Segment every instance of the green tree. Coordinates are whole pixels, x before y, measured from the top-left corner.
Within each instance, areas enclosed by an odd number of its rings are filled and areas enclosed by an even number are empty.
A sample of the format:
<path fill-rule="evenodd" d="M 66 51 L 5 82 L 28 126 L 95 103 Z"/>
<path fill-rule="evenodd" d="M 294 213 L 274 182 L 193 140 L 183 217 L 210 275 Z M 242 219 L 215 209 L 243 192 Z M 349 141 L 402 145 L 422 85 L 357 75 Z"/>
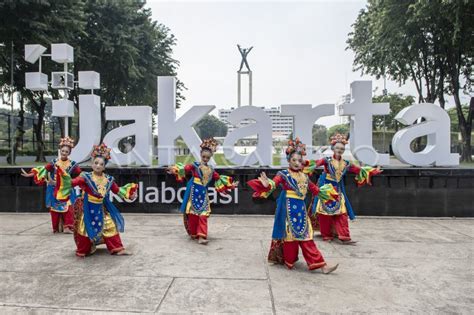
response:
<path fill-rule="evenodd" d="M 10 93 L 20 93 L 20 106 L 27 105 L 37 113 L 37 121 L 34 126 L 35 137 L 38 143 L 36 161 L 45 161 L 44 154 L 44 144 L 42 134 L 44 123 L 47 92 L 35 92 L 25 89 L 24 72 L 37 71 L 38 66 L 26 63 L 23 58 L 25 44 L 36 43 L 47 46 L 51 43 L 60 42 L 68 42 L 77 36 L 81 36 L 84 24 L 82 9 L 85 1 L 79 0 L 65 0 L 57 1 L 47 0 L 39 1 L 29 0 L 15 1 L 0 1 L 0 38 L 9 49 L 0 50 L 0 58 L 4 74 L 0 78 L 0 85 L 8 87 Z M 20 112 L 20 117 L 17 132 L 21 137 L 24 131 L 23 126 L 24 120 L 22 116 L 24 112 L 23 107 Z M 52 71 L 53 63 L 43 62 L 43 68 L 45 73 Z M 12 45 L 13 47 L 13 68 L 10 66 Z M 11 86 L 10 77 L 13 71 L 13 86 Z"/>
<path fill-rule="evenodd" d="M 313 124 L 312 135 L 313 146 L 318 146 L 327 145 L 328 139 L 328 134 L 327 136 L 328 131 L 326 127 L 323 125 L 315 124 L 314 126 Z"/>
<path fill-rule="evenodd" d="M 451 131 L 454 132 L 459 132 L 459 124 L 457 112 L 456 107 L 455 109 L 454 107 L 447 110 L 449 117 L 450 115 L 451 125 Z M 465 116 L 469 115 L 468 114 L 469 109 L 469 105 L 467 104 L 466 104 L 462 106 L 462 109 Z"/>
<path fill-rule="evenodd" d="M 195 126 L 196 131 L 202 140 L 211 137 L 222 137 L 226 136 L 227 132 L 227 128 L 226 124 L 221 121 L 216 117 L 212 115 L 207 115 L 201 119 Z"/>
<path fill-rule="evenodd" d="M 31 108 L 37 115 L 37 122 L 34 127 L 38 147 L 36 161 L 44 161 L 44 146 L 42 132 L 47 113 L 45 113 L 46 99 L 50 97 L 58 98 L 57 92 L 33 92 L 24 88 L 24 73 L 28 71 L 37 71 L 38 65 L 27 64 L 23 59 L 25 43 L 37 43 L 48 47 L 52 43 L 67 42 L 75 48 L 75 59 L 74 72 L 81 70 L 93 70 L 101 73 L 101 99 L 107 106 L 126 105 L 147 105 L 156 104 L 156 75 L 175 75 L 179 63 L 171 57 L 172 49 L 175 44 L 175 38 L 165 26 L 151 19 L 151 10 L 144 8 L 146 2 L 139 0 L 122 0 L 118 1 L 106 0 L 29 0 L 13 1 L 0 1 L 0 39 L 8 46 L 13 42 L 15 63 L 13 91 L 19 92 L 25 100 L 24 104 L 26 108 Z M 0 61 L 4 71 L 0 78 L 0 86 L 10 85 L 10 49 L 0 48 Z M 58 65 L 44 58 L 42 72 L 49 74 L 52 71 L 58 71 Z M 181 81 L 177 82 L 177 104 L 184 99 L 182 92 L 185 88 Z M 77 107 L 79 91 L 76 87 L 69 95 Z M 103 131 L 108 130 L 105 124 Z"/>
<path fill-rule="evenodd" d="M 384 127 L 388 130 L 394 131 L 398 131 L 400 124 L 395 120 L 395 116 L 404 108 L 413 104 L 415 101 L 413 96 L 404 96 L 401 94 L 392 93 L 394 94 L 382 95 L 373 97 L 373 102 L 375 103 L 386 102 L 390 104 L 390 113 L 387 115 L 381 115 L 373 116 L 373 130 L 382 130 Z"/>
<path fill-rule="evenodd" d="M 167 27 L 151 19 L 151 10 L 145 8 L 145 1 L 137 0 L 122 0 L 118 1 L 106 0 L 94 1 L 90 0 L 85 2 L 84 11 L 86 24 L 84 29 L 85 35 L 78 38 L 71 44 L 78 48 L 75 65 L 77 69 L 85 70 L 89 69 L 101 73 L 101 99 L 106 106 L 135 105 L 147 105 L 156 104 L 157 100 L 156 86 L 157 76 L 175 76 L 179 62 L 171 57 L 176 40 Z M 182 93 L 184 86 L 182 82 L 178 80 L 177 85 L 177 105 L 185 98 Z M 103 131 L 107 132 L 108 126 L 105 121 Z M 77 97 L 79 91 L 76 91 L 73 97 Z M 154 112 L 157 107 L 153 107 Z"/>
<path fill-rule="evenodd" d="M 350 128 L 349 124 L 340 124 L 332 126 L 328 129 L 327 134 L 328 137 L 327 140 L 330 140 L 328 139 L 336 134 L 341 134 L 347 136 L 348 136 Z"/>
<path fill-rule="evenodd" d="M 469 0 L 449 1 L 444 0 L 424 1 L 410 0 L 406 1 L 390 0 L 383 1 L 369 0 L 366 9 L 362 10 L 353 25 L 354 29 L 349 35 L 347 46 L 355 52 L 354 67 L 365 73 L 380 77 L 385 76 L 402 84 L 409 80 L 414 83 L 418 93 L 418 101 L 434 103 L 437 99 L 442 107 L 445 107 L 445 93 L 452 95 L 455 103 L 463 145 L 461 156 L 463 160 L 471 161 L 471 147 L 470 143 L 474 105 L 473 99 L 466 117 L 462 111 L 460 93 L 472 91 L 474 44 L 474 2 Z"/>

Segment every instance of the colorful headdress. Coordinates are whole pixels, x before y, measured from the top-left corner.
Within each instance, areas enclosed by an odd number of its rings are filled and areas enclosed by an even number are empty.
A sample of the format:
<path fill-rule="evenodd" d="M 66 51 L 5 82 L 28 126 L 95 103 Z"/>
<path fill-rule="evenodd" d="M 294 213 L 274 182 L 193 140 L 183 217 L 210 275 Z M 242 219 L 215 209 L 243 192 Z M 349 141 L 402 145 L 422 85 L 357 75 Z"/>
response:
<path fill-rule="evenodd" d="M 288 145 L 286 149 L 286 152 L 287 160 L 289 160 L 291 155 L 296 152 L 297 153 L 303 156 L 306 155 L 306 145 L 302 143 L 299 139 L 299 138 L 294 139 L 296 140 L 292 140 L 292 139 L 288 141 Z"/>
<path fill-rule="evenodd" d="M 59 148 L 62 148 L 63 146 L 67 146 L 71 148 L 71 149 L 74 148 L 74 140 L 72 138 L 68 137 L 63 137 L 65 138 L 61 138 L 59 144 Z"/>
<path fill-rule="evenodd" d="M 336 134 L 330 138 L 330 143 L 333 147 L 336 143 L 341 143 L 345 145 L 348 143 L 346 136 L 340 134 Z"/>
<path fill-rule="evenodd" d="M 102 144 L 98 145 L 94 145 L 94 148 L 92 154 L 91 152 L 91 156 L 93 159 L 97 157 L 103 157 L 106 162 L 111 158 L 110 153 L 111 149 L 107 147 L 103 142 Z"/>
<path fill-rule="evenodd" d="M 200 144 L 201 150 L 206 149 L 210 150 L 213 154 L 216 150 L 218 145 L 217 139 L 216 141 L 213 137 L 209 138 L 204 140 L 203 141 L 201 145 Z"/>

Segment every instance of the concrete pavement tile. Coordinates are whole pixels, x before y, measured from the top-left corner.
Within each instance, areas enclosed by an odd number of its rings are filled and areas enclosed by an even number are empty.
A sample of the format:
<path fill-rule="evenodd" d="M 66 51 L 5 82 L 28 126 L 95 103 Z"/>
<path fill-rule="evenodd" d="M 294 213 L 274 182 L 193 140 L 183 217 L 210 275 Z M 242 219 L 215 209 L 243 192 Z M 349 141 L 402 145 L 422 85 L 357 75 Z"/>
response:
<path fill-rule="evenodd" d="M 272 216 L 212 216 L 209 222 L 210 242 L 207 246 L 198 245 L 195 241 L 189 240 L 183 228 L 181 215 L 126 215 L 126 232 L 122 235 L 123 243 L 134 255 L 121 257 L 111 256 L 102 244 L 93 256 L 81 259 L 74 256 L 75 246 L 71 235 L 51 234 L 49 214 L 39 215 L 9 214 L 0 226 L 0 313 L 25 313 L 44 314 L 59 313 L 86 314 L 97 311 L 154 312 L 160 304 L 158 311 L 166 313 L 217 312 L 272 313 L 272 297 L 278 313 L 458 313 L 473 314 L 473 241 L 471 235 L 473 220 L 454 220 L 386 218 L 382 219 L 360 218 L 351 224 L 351 230 L 357 246 L 347 246 L 324 242 L 316 236 L 316 243 L 328 262 L 337 262 L 341 264 L 336 273 L 326 276 L 317 271 L 309 272 L 301 254 L 294 270 L 288 270 L 282 266 L 270 266 L 265 263 L 271 239 Z M 28 231 L 15 229 L 21 222 L 28 222 Z M 79 288 L 76 284 L 79 279 L 85 283 Z"/>
<path fill-rule="evenodd" d="M 122 213 L 125 219 L 126 225 L 135 226 L 175 226 L 182 225 L 183 220 L 182 219 L 182 215 L 178 214 L 140 214 Z"/>
<path fill-rule="evenodd" d="M 225 215 L 211 214 L 209 220 L 210 224 L 238 226 L 250 226 L 257 227 L 268 226 L 270 229 L 273 225 L 273 216 L 255 215 L 254 216 L 248 215 Z M 138 214 L 124 213 L 123 215 L 127 224 L 143 226 L 149 225 L 152 226 L 178 226 L 183 224 L 182 214 Z"/>
<path fill-rule="evenodd" d="M 0 271 L 28 271 L 35 270 L 39 272 L 45 271 L 52 272 L 62 268 L 69 263 L 76 259 L 74 252 L 75 248 L 74 241 L 72 235 L 61 234 L 51 235 L 48 237 L 38 236 L 2 235 L 0 238 Z"/>
<path fill-rule="evenodd" d="M 271 239 L 272 228 L 266 227 L 242 226 L 227 226 L 219 225 L 224 228 L 220 229 L 214 229 L 209 233 L 212 233 L 212 237 L 223 239 L 241 240 L 256 241 L 263 240 L 267 240 Z"/>
<path fill-rule="evenodd" d="M 412 233 L 418 229 L 402 230 L 394 230 L 372 229 L 366 229 L 354 228 L 350 224 L 350 231 L 351 237 L 354 241 L 361 242 L 369 241 L 374 242 L 411 242 L 414 240 L 408 236 L 411 232 Z"/>
<path fill-rule="evenodd" d="M 95 275 L 120 275 L 135 276 L 194 277 L 252 279 L 265 279 L 266 275 L 262 257 L 260 242 L 254 241 L 210 240 L 209 245 L 200 245 L 196 242 L 185 237 L 180 239 L 142 238 L 128 238 L 124 236 L 123 240 L 124 246 L 134 255 L 119 257 L 109 255 L 103 245 L 99 247 L 95 254 L 86 258 L 84 263 L 69 263 L 66 270 L 58 270 L 57 273 L 66 273 L 81 274 L 85 272 L 90 272 Z"/>
<path fill-rule="evenodd" d="M 437 223 L 440 219 L 424 218 L 400 218 L 382 217 L 384 218 L 376 217 L 378 218 L 370 217 L 357 217 L 354 221 L 350 221 L 349 225 L 351 229 L 361 229 L 366 230 L 370 229 L 395 230 L 425 229 L 440 229 L 440 227 Z"/>
<path fill-rule="evenodd" d="M 423 258 L 442 259 L 466 259 L 472 256 L 473 249 L 472 242 L 454 243 L 445 244 L 441 243 L 422 243 L 408 242 L 404 243 L 396 242 L 377 242 L 365 241 L 363 242 L 359 242 L 354 246 L 340 245 L 340 251 L 345 257 L 366 258 L 377 258 L 382 259 L 387 258 L 410 259 Z"/>
<path fill-rule="evenodd" d="M 470 313 L 474 301 L 472 283 L 472 276 L 467 278 L 463 272 L 468 266 L 469 262 L 465 260 L 452 262 L 436 260 L 408 261 L 389 259 L 382 260 L 360 259 L 344 259 L 339 261 L 341 266 L 334 274 L 324 275 L 318 271 L 310 272 L 302 268 L 287 271 L 285 267 L 269 268 L 272 289 L 277 313 L 360 313 L 372 313 L 376 314 L 385 313 Z"/>
<path fill-rule="evenodd" d="M 175 279 L 160 307 L 158 313 L 219 313 L 261 314 L 272 314 L 272 309 L 271 298 L 269 293 L 267 280 L 234 280 L 212 279 L 179 279 Z"/>
<path fill-rule="evenodd" d="M 418 242 L 427 243 L 432 242 L 451 243 L 461 241 L 468 241 L 473 239 L 468 236 L 449 229 L 439 228 L 434 230 L 428 229 L 417 229 L 395 230 L 367 229 L 368 230 L 358 229 L 351 229 L 351 235 L 352 239 L 361 242 L 367 241 L 374 242 Z"/>
<path fill-rule="evenodd" d="M 14 306 L 0 306 L 0 313 L 3 314 L 13 315 L 18 314 L 44 315 L 94 315 L 111 314 L 111 312 L 107 312 L 96 310 L 76 310 L 59 308 L 41 307 L 36 307 Z"/>
<path fill-rule="evenodd" d="M 273 226 L 274 219 L 274 215 L 211 215 L 210 221 L 211 219 L 217 224 L 229 225 L 237 227 L 267 227 L 271 230 Z"/>
<path fill-rule="evenodd" d="M 474 238 L 474 220 L 472 219 L 455 219 L 451 220 L 440 220 L 436 221 L 437 224 L 448 229 L 464 234 L 472 238 Z"/>
<path fill-rule="evenodd" d="M 211 219 L 208 223 L 208 238 L 214 240 L 218 239 L 235 240 L 256 240 L 271 238 L 271 228 L 264 227 L 242 226 L 236 226 L 225 224 L 220 224 L 216 223 Z M 183 224 L 179 225 L 159 226 L 154 225 L 132 226 L 126 222 L 125 233 L 126 236 L 131 238 L 136 237 L 138 238 L 151 237 L 163 239 L 182 239 L 188 237 Z M 28 231 L 28 233 L 34 233 L 37 231 L 33 230 L 32 231 Z"/>
<path fill-rule="evenodd" d="M 82 275 L 62 275 L 42 273 L 13 273 L 5 272 L 0 274 L 0 303 L 34 307 L 73 308 L 119 311 L 152 312 L 157 308 L 172 280 L 171 278 L 138 277 L 116 276 L 111 277 Z"/>
<path fill-rule="evenodd" d="M 52 231 L 49 213 L 41 214 L 10 214 L 0 213 L 0 234 L 15 234 L 38 226 L 43 225 L 48 227 L 50 234 Z"/>

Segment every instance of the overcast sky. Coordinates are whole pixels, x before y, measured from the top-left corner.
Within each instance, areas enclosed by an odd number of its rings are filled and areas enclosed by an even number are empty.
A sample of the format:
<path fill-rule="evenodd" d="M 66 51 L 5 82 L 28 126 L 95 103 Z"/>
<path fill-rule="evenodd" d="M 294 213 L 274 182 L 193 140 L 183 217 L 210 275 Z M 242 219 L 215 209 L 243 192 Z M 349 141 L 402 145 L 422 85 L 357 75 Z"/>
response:
<path fill-rule="evenodd" d="M 247 59 L 253 72 L 253 105 L 270 107 L 285 104 L 311 104 L 334 103 L 344 94 L 349 92 L 350 81 L 359 80 L 373 80 L 373 86 L 379 88 L 378 95 L 383 90 L 383 81 L 366 76 L 362 77 L 359 72 L 352 72 L 353 52 L 345 50 L 347 35 L 360 10 L 365 7 L 365 1 L 308 1 L 304 2 L 288 1 L 273 2 L 269 1 L 149 1 L 147 6 L 152 9 L 153 18 L 168 27 L 177 39 L 177 45 L 174 49 L 173 57 L 181 62 L 178 72 L 179 79 L 183 81 L 188 89 L 185 93 L 186 99 L 178 115 L 194 105 L 214 105 L 218 108 L 228 108 L 237 105 L 237 72 L 241 59 L 236 43 L 244 47 L 254 46 Z M 400 87 L 396 83 L 387 82 L 388 91 L 416 95 L 414 87 L 410 84 Z M 317 122 L 329 126 L 338 122 L 337 118 L 324 118 Z M 247 100 L 247 90 L 242 99 Z"/>
<path fill-rule="evenodd" d="M 174 1 L 148 0 L 147 6 L 152 9 L 153 19 L 167 26 L 177 38 L 177 44 L 174 48 L 173 57 L 179 61 L 178 78 L 184 82 L 188 90 L 184 91 L 186 98 L 182 108 L 178 110 L 178 116 L 194 105 L 214 105 L 218 108 L 228 108 L 237 106 L 237 72 L 241 58 L 236 45 L 240 44 L 244 47 L 254 46 L 247 59 L 253 72 L 253 105 L 271 107 L 283 104 L 311 104 L 336 103 L 342 95 L 350 92 L 350 82 L 357 80 L 373 80 L 373 89 L 378 88 L 376 94 L 381 94 L 383 87 L 383 81 L 352 71 L 353 52 L 346 49 L 348 33 L 360 10 L 366 6 L 366 1 L 351 0 L 339 1 L 229 1 L 225 0 L 213 1 Z M 400 93 L 417 96 L 414 85 L 410 82 L 400 87 L 394 82 L 387 81 L 388 93 Z M 318 123 L 328 126 L 339 123 L 338 117 L 320 119 Z M 453 106 L 453 98 L 447 95 L 448 108 Z M 243 100 L 246 105 L 248 91 L 243 89 Z M 462 96 L 462 101 L 466 103 L 470 100 L 467 96 Z M 245 89 L 247 82 L 245 77 L 242 85 Z"/>

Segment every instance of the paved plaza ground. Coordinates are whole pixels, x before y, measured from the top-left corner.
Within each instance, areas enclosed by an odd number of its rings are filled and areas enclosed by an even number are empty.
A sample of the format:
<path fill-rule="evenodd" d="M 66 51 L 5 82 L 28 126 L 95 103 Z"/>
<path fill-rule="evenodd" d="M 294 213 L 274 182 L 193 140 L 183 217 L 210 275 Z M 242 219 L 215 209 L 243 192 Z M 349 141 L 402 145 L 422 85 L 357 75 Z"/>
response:
<path fill-rule="evenodd" d="M 210 243 L 204 247 L 187 238 L 179 215 L 125 214 L 126 230 L 122 235 L 125 246 L 133 252 L 133 256 L 111 257 L 101 245 L 94 256 L 81 259 L 74 255 L 74 242 L 71 234 L 51 234 L 49 214 L 4 214 L 0 215 L 0 313 L 67 314 L 97 314 L 103 312 L 149 313 L 240 313 L 248 314 L 387 313 L 452 313 L 474 314 L 474 278 L 473 273 L 474 219 L 375 218 L 361 217 L 350 225 L 357 246 L 340 245 L 336 243 L 323 243 L 321 239 L 315 238 L 327 261 L 341 263 L 335 274 L 323 275 L 320 271 L 308 272 L 302 256 L 293 271 L 280 266 L 267 265 L 266 261 L 273 220 L 272 216 L 223 216 L 215 215 L 210 218 Z"/>

